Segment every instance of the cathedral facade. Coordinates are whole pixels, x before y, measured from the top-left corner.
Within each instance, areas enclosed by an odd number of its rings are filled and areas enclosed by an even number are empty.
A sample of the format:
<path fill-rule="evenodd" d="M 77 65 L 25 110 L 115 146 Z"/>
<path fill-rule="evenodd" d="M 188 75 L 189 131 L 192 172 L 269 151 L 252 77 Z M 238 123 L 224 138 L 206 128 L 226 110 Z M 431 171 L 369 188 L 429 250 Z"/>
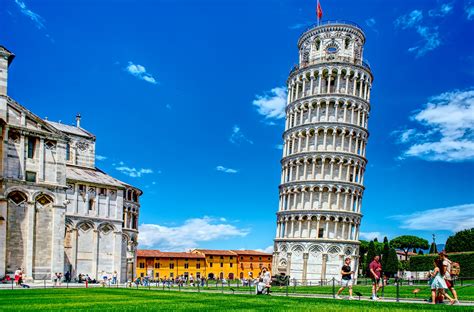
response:
<path fill-rule="evenodd" d="M 8 68 L 15 55 L 0 45 L 0 131 L 2 138 L 0 145 L 0 276 L 13 273 L 18 267 L 23 270 L 26 279 L 42 280 L 49 279 L 57 272 L 70 272 L 73 279 L 80 274 L 87 274 L 93 278 L 98 278 L 105 274 L 111 275 L 116 271 L 120 282 L 132 279 L 135 274 L 137 237 L 138 233 L 139 198 L 142 193 L 139 189 L 113 178 L 95 166 L 95 149 L 96 137 L 80 126 L 80 115 L 76 117 L 76 125 L 67 125 L 42 119 L 7 95 Z"/>

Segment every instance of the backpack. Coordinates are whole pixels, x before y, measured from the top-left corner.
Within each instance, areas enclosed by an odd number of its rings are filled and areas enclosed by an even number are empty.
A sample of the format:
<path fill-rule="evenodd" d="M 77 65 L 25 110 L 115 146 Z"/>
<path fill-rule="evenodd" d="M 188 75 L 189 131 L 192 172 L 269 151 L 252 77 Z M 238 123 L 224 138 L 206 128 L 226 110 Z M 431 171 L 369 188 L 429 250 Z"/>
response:
<path fill-rule="evenodd" d="M 460 264 L 457 262 L 452 262 L 451 264 L 450 275 L 453 276 L 459 276 L 460 272 Z"/>

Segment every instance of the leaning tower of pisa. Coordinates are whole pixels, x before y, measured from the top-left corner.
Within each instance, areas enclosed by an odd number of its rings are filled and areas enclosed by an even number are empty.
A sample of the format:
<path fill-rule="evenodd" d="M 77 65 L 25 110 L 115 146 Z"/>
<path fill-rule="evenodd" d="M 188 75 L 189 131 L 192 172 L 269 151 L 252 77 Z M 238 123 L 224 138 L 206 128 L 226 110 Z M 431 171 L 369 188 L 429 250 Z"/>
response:
<path fill-rule="evenodd" d="M 370 93 L 373 77 L 368 63 L 363 60 L 364 33 L 360 27 L 351 22 L 327 21 L 304 32 L 298 40 L 299 62 L 291 71 L 287 80 L 288 92 L 283 150 L 279 207 L 277 215 L 277 228 L 275 242 L 273 268 L 303 283 L 315 283 L 332 279 L 340 280 L 340 270 L 344 257 L 351 257 L 353 269 L 357 273 L 358 257 L 358 239 L 361 216 L 361 205 L 364 189 L 364 174 L 367 162 L 365 153 L 368 136 L 367 125 L 370 108 Z"/>

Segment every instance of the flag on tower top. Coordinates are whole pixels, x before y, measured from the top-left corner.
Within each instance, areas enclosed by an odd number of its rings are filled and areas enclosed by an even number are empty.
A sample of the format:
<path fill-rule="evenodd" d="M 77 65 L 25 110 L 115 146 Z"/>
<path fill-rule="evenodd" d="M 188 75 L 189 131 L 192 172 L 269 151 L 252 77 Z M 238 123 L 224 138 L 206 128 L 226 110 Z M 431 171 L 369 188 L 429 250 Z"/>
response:
<path fill-rule="evenodd" d="M 317 7 L 316 11 L 318 20 L 318 23 L 320 19 L 321 19 L 323 15 L 323 13 L 319 0 L 317 2 Z"/>

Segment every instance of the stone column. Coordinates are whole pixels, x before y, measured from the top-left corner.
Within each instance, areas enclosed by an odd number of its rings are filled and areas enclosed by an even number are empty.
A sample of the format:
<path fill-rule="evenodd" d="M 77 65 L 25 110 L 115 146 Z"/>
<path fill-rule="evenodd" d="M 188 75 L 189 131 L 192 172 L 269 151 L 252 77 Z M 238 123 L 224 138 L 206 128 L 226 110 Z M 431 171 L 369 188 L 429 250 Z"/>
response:
<path fill-rule="evenodd" d="M 291 252 L 287 252 L 287 268 L 286 275 L 291 276 L 290 274 L 291 270 L 291 257 L 292 253 Z"/>
<path fill-rule="evenodd" d="M 91 247 L 93 255 L 92 258 L 92 272 L 93 278 L 99 279 L 98 272 L 98 260 L 99 262 L 98 255 L 99 245 L 100 235 L 99 231 L 95 228 L 93 231 L 93 244 Z"/>
<path fill-rule="evenodd" d="M 303 285 L 307 285 L 307 270 L 309 254 L 307 253 L 303 253 L 303 266 L 302 279 Z"/>
<path fill-rule="evenodd" d="M 33 278 L 34 252 L 35 227 L 35 214 L 36 216 L 35 202 L 27 202 L 27 213 L 28 223 L 27 221 L 28 226 L 26 235 L 27 241 L 26 241 L 25 264 L 25 273 L 28 278 Z"/>
<path fill-rule="evenodd" d="M 43 182 L 45 179 L 45 168 L 46 164 L 45 159 L 45 145 L 44 138 L 40 138 L 39 149 L 39 168 L 38 181 Z"/>
<path fill-rule="evenodd" d="M 52 238 L 51 263 L 52 261 L 51 270 L 51 274 L 54 274 L 54 272 L 64 272 L 64 244 L 65 222 L 65 213 L 66 207 L 62 205 L 53 205 L 51 212 L 52 214 Z"/>
<path fill-rule="evenodd" d="M 8 202 L 6 198 L 2 198 L 1 200 L 0 198 L 0 215 L 5 220 L 0 220 L 0 237 L 3 239 L 0 239 L 0 275 L 2 275 L 3 276 L 6 272 L 6 238 L 7 232 L 6 234 L 7 223 L 8 215 L 7 217 Z"/>
<path fill-rule="evenodd" d="M 322 255 L 322 264 L 321 275 L 321 279 L 323 282 L 326 278 L 326 271 L 327 259 L 328 255 L 325 253 L 323 254 Z"/>
<path fill-rule="evenodd" d="M 310 95 L 312 96 L 314 92 L 314 85 L 313 87 L 314 81 L 314 74 L 312 71 L 310 78 Z"/>
<path fill-rule="evenodd" d="M 71 236 L 72 246 L 72 266 L 71 277 L 77 277 L 77 274 L 81 272 L 77 272 L 77 256 L 78 236 L 78 230 L 79 229 L 75 228 L 73 229 L 72 230 Z"/>

